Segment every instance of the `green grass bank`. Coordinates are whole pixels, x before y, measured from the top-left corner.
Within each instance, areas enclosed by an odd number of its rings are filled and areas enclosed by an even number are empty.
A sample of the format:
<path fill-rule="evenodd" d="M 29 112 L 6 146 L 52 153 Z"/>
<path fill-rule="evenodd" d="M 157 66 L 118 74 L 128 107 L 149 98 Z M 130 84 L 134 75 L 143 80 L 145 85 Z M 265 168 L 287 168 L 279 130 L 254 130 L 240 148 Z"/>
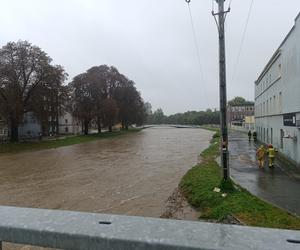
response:
<path fill-rule="evenodd" d="M 300 230 L 300 218 L 291 214 L 264 201 L 249 193 L 248 191 L 233 183 L 226 183 L 222 183 L 222 171 L 215 159 L 219 156 L 220 137 L 218 129 L 211 129 L 216 132 L 213 137 L 210 147 L 201 153 L 202 162 L 191 169 L 181 180 L 180 186 L 189 203 L 201 211 L 200 219 L 210 220 L 219 222 L 226 221 L 227 218 L 234 218 L 246 225 L 252 226 L 263 227 Z M 221 192 L 219 193 L 213 191 L 215 187 L 221 188 Z M 222 197 L 222 193 L 227 193 L 226 197 Z"/>
<path fill-rule="evenodd" d="M 116 131 L 109 133 L 110 132 L 105 132 L 98 134 L 83 135 L 73 136 L 68 136 L 68 137 L 49 140 L 45 140 L 40 142 L 32 142 L 12 143 L 8 143 L 0 144 L 0 153 L 16 153 L 26 151 L 33 151 L 47 149 L 62 147 L 72 145 L 99 140 L 99 139 L 112 138 L 118 136 L 126 135 L 131 133 L 135 133 L 141 131 L 141 129 L 130 129 L 126 131 Z"/>

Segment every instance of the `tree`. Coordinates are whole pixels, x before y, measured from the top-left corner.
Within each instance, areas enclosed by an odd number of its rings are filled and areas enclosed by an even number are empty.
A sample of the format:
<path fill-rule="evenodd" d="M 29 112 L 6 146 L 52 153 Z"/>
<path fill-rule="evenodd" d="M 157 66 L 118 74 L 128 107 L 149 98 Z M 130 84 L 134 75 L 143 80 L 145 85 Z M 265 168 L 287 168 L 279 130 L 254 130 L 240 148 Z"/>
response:
<path fill-rule="evenodd" d="M 232 106 L 247 105 L 251 105 L 255 103 L 251 101 L 247 101 L 242 97 L 236 96 L 238 97 L 233 98 L 232 100 L 228 101 L 228 105 Z"/>
<path fill-rule="evenodd" d="M 74 114 L 83 122 L 86 132 L 88 127 L 92 120 L 97 123 L 99 134 L 101 131 L 101 126 L 107 126 L 110 132 L 112 130 L 112 126 L 118 121 L 122 123 L 122 127 L 128 129 L 128 126 L 134 123 L 138 123 L 141 124 L 145 119 L 145 110 L 143 101 L 140 94 L 134 85 L 135 83 L 122 74 L 113 66 L 102 65 L 98 66 L 94 66 L 81 75 L 76 76 L 70 86 L 73 88 L 73 100 Z"/>
<path fill-rule="evenodd" d="M 91 122 L 94 117 L 94 108 L 95 104 L 93 99 L 92 96 L 92 90 L 89 83 L 87 73 L 82 73 L 84 74 L 77 75 L 73 80 L 70 85 L 72 89 L 73 94 L 72 99 L 73 115 L 79 120 L 80 120 L 83 127 L 83 132 L 86 136 L 88 134 L 89 128 Z"/>
<path fill-rule="evenodd" d="M 128 80 L 125 84 L 118 87 L 115 91 L 115 98 L 117 102 L 119 109 L 119 120 L 120 120 L 122 124 L 122 128 L 127 130 L 129 125 L 134 124 L 141 124 L 144 122 L 145 114 L 144 104 L 140 94 L 135 87 L 133 81 Z"/>
<path fill-rule="evenodd" d="M 63 114 L 65 109 L 68 107 L 69 93 L 69 88 L 63 84 L 67 77 L 67 75 L 62 67 L 58 65 L 53 66 L 49 66 L 49 72 L 46 77 L 46 79 L 36 90 L 33 94 L 31 99 L 32 109 L 37 119 L 40 121 L 42 133 L 47 135 L 50 131 L 58 133 L 59 126 L 58 122 L 59 116 Z"/>
<path fill-rule="evenodd" d="M 163 110 L 160 108 L 157 109 L 157 110 L 153 112 L 153 114 L 148 115 L 147 119 L 147 123 L 152 124 L 161 124 L 165 123 L 166 118 L 167 118 L 164 114 Z M 173 120 L 171 119 L 175 117 L 171 117 L 170 120 Z"/>
<path fill-rule="evenodd" d="M 8 121 L 10 128 L 10 135 L 11 141 L 18 141 L 18 127 L 23 118 L 24 114 L 33 110 L 33 97 L 40 87 L 47 82 L 47 84 L 52 84 L 46 80 L 52 72 L 52 68 L 50 64 L 52 60 L 47 54 L 38 47 L 26 41 L 20 41 L 16 42 L 10 42 L 8 43 L 0 49 L 0 102 L 1 111 Z"/>
<path fill-rule="evenodd" d="M 162 109 L 157 109 L 152 115 L 148 116 L 148 121 L 147 119 L 148 124 L 164 124 L 162 123 L 171 124 L 192 125 L 216 124 L 220 124 L 220 115 L 219 111 L 208 109 L 205 111 L 190 111 L 183 113 L 178 113 L 173 115 L 167 116 L 164 115 Z"/>
<path fill-rule="evenodd" d="M 115 100 L 111 98 L 107 98 L 109 99 L 105 99 L 102 104 L 102 117 L 103 125 L 108 127 L 110 133 L 111 131 L 112 133 L 112 127 L 115 123 L 117 119 L 118 115 L 118 108 L 117 104 Z"/>

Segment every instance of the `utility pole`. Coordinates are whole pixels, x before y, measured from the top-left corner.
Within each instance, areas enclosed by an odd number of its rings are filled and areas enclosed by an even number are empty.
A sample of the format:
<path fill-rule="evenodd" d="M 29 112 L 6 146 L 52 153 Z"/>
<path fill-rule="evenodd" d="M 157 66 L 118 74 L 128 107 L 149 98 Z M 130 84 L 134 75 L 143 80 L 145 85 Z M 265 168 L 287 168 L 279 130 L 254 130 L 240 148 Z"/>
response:
<path fill-rule="evenodd" d="M 221 134 L 221 162 L 223 169 L 223 176 L 224 180 L 228 180 L 230 178 L 229 173 L 229 165 L 228 140 L 227 117 L 227 108 L 226 73 L 226 67 L 225 44 L 225 21 L 227 13 L 230 11 L 230 7 L 227 11 L 224 11 L 224 4 L 225 0 L 215 0 L 218 5 L 218 13 L 214 13 L 212 10 L 212 15 L 213 15 L 217 24 L 219 35 L 219 74 L 220 108 L 220 112 Z M 217 21 L 216 16 L 219 16 Z"/>

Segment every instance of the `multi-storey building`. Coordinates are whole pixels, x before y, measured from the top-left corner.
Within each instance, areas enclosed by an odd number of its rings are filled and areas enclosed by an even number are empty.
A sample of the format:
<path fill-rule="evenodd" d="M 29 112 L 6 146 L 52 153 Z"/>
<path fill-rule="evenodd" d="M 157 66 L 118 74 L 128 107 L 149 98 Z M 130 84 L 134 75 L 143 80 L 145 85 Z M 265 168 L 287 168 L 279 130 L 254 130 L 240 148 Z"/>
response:
<path fill-rule="evenodd" d="M 233 126 L 244 126 L 245 120 L 246 117 L 250 117 L 254 116 L 254 103 L 250 102 L 246 102 L 245 104 L 235 105 L 228 105 L 227 109 L 228 117 L 228 123 L 230 127 Z"/>
<path fill-rule="evenodd" d="M 295 20 L 295 24 L 282 43 L 271 58 L 265 67 L 255 83 L 255 125 L 259 140 L 266 143 L 271 143 L 282 153 L 299 165 L 300 163 L 300 75 L 300 12 Z"/>

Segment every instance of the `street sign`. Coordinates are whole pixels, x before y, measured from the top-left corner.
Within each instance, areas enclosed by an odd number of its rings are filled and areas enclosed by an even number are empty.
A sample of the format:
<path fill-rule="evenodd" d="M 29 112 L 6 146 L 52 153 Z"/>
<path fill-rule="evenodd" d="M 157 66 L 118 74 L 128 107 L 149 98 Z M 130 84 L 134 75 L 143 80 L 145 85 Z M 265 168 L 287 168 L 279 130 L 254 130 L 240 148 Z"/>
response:
<path fill-rule="evenodd" d="M 290 113 L 288 114 L 284 114 L 283 117 L 283 125 L 286 126 L 296 127 L 296 113 Z"/>

